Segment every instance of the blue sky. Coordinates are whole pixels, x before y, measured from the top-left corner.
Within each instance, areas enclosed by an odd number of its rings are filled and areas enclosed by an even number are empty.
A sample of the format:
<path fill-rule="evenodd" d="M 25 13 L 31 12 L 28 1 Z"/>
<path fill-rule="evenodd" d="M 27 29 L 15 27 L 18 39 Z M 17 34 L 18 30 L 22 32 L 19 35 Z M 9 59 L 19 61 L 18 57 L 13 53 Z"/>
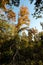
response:
<path fill-rule="evenodd" d="M 12 7 L 14 12 L 16 13 L 17 17 L 15 18 L 18 18 L 18 14 L 21 6 L 27 6 L 30 13 L 29 17 L 30 19 L 30 26 L 28 27 L 33 28 L 31 27 L 35 28 L 36 26 L 36 30 L 37 28 L 39 32 L 40 30 L 41 32 L 42 28 L 40 24 L 40 22 L 43 22 L 43 18 L 37 19 L 33 18 L 33 16 L 31 15 L 34 11 L 34 1 L 33 4 L 30 5 L 30 4 L 29 0 L 20 0 L 20 6 L 19 7 L 13 6 Z"/>

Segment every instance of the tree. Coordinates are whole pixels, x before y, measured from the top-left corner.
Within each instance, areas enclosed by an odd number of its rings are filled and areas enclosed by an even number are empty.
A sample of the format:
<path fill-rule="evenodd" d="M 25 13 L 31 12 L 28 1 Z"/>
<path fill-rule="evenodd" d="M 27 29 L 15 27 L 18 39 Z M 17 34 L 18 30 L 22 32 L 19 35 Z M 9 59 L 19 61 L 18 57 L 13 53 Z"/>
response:
<path fill-rule="evenodd" d="M 31 28 L 33 29 L 29 29 L 28 32 L 28 36 L 30 43 L 32 40 L 33 38 L 33 41 L 35 36 L 37 32 L 37 29 Z M 34 36 L 34 37 L 33 37 L 33 36 Z"/>
<path fill-rule="evenodd" d="M 30 22 L 29 18 L 28 17 L 29 14 L 28 9 L 27 7 L 22 6 L 20 9 L 19 18 L 18 16 L 18 21 L 17 28 L 20 29 L 20 27 L 24 24 L 28 26 L 29 26 Z M 24 28 L 24 27 L 23 26 L 23 28 Z"/>
<path fill-rule="evenodd" d="M 16 28 L 13 24 L 9 24 L 6 20 L 0 20 L 0 44 L 1 44 L 8 40 L 12 39 L 12 37 L 13 37 L 17 34 L 15 34 L 17 30 L 18 29 L 14 29 Z M 6 40 L 5 41 L 5 39 L 6 39 Z"/>
<path fill-rule="evenodd" d="M 0 7 L 4 9 L 6 12 L 6 8 L 5 5 L 9 4 L 11 7 L 14 3 L 14 6 L 19 6 L 20 0 L 0 0 Z"/>
<path fill-rule="evenodd" d="M 19 50 L 22 49 L 23 45 L 25 49 L 25 47 L 28 47 L 26 46 L 26 43 L 28 43 L 28 41 L 26 41 L 25 38 L 23 42 L 24 44 L 22 45 L 22 41 L 20 41 L 20 37 L 18 35 L 19 32 L 18 31 L 20 30 L 21 25 L 26 24 L 28 25 L 30 22 L 29 18 L 28 18 L 28 9 L 26 7 L 23 7 L 23 11 L 22 11 L 22 6 L 20 10 L 20 15 L 19 16 L 20 18 L 18 18 L 18 24 L 16 25 L 10 24 L 8 21 L 0 19 L 0 45 L 1 45 L 1 49 L 2 51 L 1 50 L 2 58 L 1 58 L 1 61 L 2 59 L 5 59 L 2 61 L 4 63 L 7 63 L 7 59 L 8 59 L 8 63 L 10 59 L 12 58 L 13 62 L 15 60 L 15 57 L 19 54 Z M 15 18 L 15 15 L 17 15 L 12 10 L 9 10 L 7 11 L 7 16 L 9 19 L 13 19 L 13 17 Z M 22 17 L 21 12 L 23 13 L 23 17 Z M 28 24 L 27 24 L 27 21 L 28 21 Z M 27 10 L 25 11 L 25 9 Z M 24 11 L 26 12 L 24 13 Z M 17 51 L 15 52 L 15 50 Z M 6 62 L 4 60 L 6 60 Z M 21 42 L 21 45 L 20 42 Z M 27 42 L 25 43 L 25 42 Z M 4 55 L 6 55 L 4 56 Z M 3 15 L 4 16 L 4 15 Z M 20 20 L 19 20 L 20 19 Z M 14 20 L 15 21 L 15 20 Z M 6 50 L 6 51 L 5 50 Z"/>
<path fill-rule="evenodd" d="M 14 4 L 14 6 L 19 6 L 19 2 L 21 1 L 17 0 L 0 0 L 0 8 L 4 10 L 5 14 L 7 13 L 8 15 L 7 14 L 8 19 L 13 19 L 11 20 L 15 21 L 16 15 L 12 10 L 6 8 L 7 3 L 10 7 L 11 6 Z"/>
<path fill-rule="evenodd" d="M 43 0 L 35 0 L 34 6 L 35 4 L 35 12 L 33 13 L 33 17 L 40 18 L 42 17 L 43 11 Z M 34 0 L 29 0 L 32 5 L 33 1 L 34 3 Z"/>
<path fill-rule="evenodd" d="M 12 19 L 12 21 L 16 21 L 16 15 L 12 10 L 8 10 L 7 12 L 8 14 L 7 15 L 8 19 Z"/>
<path fill-rule="evenodd" d="M 18 34 L 19 31 L 25 29 L 26 29 L 26 27 L 21 29 L 19 28 L 24 24 L 29 25 L 30 23 L 30 21 L 28 17 L 29 13 L 28 12 L 28 8 L 26 7 L 21 7 L 20 10 L 20 12 L 18 20 L 18 24 L 16 25 L 11 24 L 5 20 L 0 19 L 0 23 L 1 21 L 0 26 L 0 31 L 1 37 L 0 38 L 2 41 L 0 41 L 1 43 L 3 41 L 4 43 L 4 41 L 9 40 L 17 34 Z M 7 17 L 10 19 L 14 19 L 15 22 L 15 18 L 16 14 L 11 10 L 6 11 L 8 12 Z M 4 18 L 4 13 L 3 16 Z M 22 11 L 22 15 L 21 13 Z M 2 15 L 1 14 L 1 16 L 2 16 Z M 2 40 L 2 38 L 3 38 L 3 39 Z M 5 39 L 6 37 L 6 40 Z"/>
<path fill-rule="evenodd" d="M 39 36 L 40 40 L 43 40 L 43 31 L 41 32 L 39 32 Z"/>
<path fill-rule="evenodd" d="M 34 16 L 32 17 L 41 18 L 42 17 L 43 11 L 43 0 L 35 0 L 35 3 L 34 2 L 35 7 L 35 11 L 32 15 Z M 7 4 L 11 6 L 14 4 L 14 6 L 17 6 L 18 7 L 20 3 L 20 0 L 0 0 L 0 7 L 4 9 L 4 11 L 7 11 L 7 8 L 4 6 Z M 29 0 L 30 2 L 31 5 L 34 1 L 34 0 Z"/>

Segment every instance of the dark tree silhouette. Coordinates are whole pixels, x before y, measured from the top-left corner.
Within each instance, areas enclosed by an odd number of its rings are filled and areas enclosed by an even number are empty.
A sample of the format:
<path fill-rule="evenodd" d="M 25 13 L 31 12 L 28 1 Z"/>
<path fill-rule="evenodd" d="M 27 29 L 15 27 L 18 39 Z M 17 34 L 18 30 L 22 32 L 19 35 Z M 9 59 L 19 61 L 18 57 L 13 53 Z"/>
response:
<path fill-rule="evenodd" d="M 43 13 L 43 0 L 35 0 L 34 6 L 35 4 L 35 13 L 34 11 L 33 16 L 37 18 L 41 18 L 43 16 L 40 14 L 43 14 L 42 11 Z M 30 3 L 31 5 L 34 1 L 34 0 L 30 0 Z"/>

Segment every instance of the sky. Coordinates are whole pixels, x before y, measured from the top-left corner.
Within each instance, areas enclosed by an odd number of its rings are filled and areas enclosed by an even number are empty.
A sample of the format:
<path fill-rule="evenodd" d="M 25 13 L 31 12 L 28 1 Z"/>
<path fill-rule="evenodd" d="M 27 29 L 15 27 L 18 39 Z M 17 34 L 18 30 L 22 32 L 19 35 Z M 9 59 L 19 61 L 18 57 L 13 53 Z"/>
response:
<path fill-rule="evenodd" d="M 30 13 L 29 17 L 30 19 L 30 24 L 29 28 L 35 28 L 36 26 L 36 30 L 37 28 L 39 32 L 40 30 L 41 32 L 42 28 L 40 24 L 40 22 L 43 22 L 43 18 L 36 19 L 32 17 L 34 16 L 30 15 L 34 12 L 34 1 L 33 4 L 30 4 L 29 0 L 20 0 L 20 4 L 19 7 L 14 6 L 16 7 L 13 6 L 13 8 L 12 6 L 14 13 L 15 11 L 18 18 L 18 14 L 21 6 L 25 6 L 29 8 L 28 9 Z"/>

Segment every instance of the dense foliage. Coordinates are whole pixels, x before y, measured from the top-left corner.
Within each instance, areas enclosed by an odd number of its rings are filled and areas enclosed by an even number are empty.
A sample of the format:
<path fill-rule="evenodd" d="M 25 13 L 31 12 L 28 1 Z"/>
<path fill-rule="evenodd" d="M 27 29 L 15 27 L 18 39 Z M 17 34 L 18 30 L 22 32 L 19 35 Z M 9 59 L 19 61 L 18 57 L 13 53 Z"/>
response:
<path fill-rule="evenodd" d="M 8 24 L 10 23 L 4 20 L 0 20 L 0 64 L 3 65 L 3 64 L 6 65 L 15 65 L 13 64 L 17 65 L 21 65 L 19 64 L 24 65 L 38 65 L 36 64 L 41 65 L 43 65 L 43 32 L 40 32 L 38 33 L 37 29 L 32 28 L 32 29 L 20 28 L 22 29 L 18 28 L 19 29 L 16 28 L 18 24 L 16 26 L 12 24 Z M 24 33 L 23 32 L 21 37 L 19 34 L 20 30 L 21 32 L 23 30 L 26 29 L 28 32 L 28 36 Z M 18 32 L 18 31 L 19 31 L 19 32 Z"/>
<path fill-rule="evenodd" d="M 15 65 L 13 64 L 17 65 L 21 65 L 19 64 L 23 65 L 27 64 L 25 65 L 38 65 L 36 64 L 41 65 L 43 65 L 43 37 L 42 39 L 43 35 L 42 37 L 43 33 L 43 32 L 41 32 L 37 34 L 34 36 L 34 42 L 31 37 L 29 41 L 29 36 L 23 35 L 24 36 L 19 36 L 17 33 L 16 37 L 15 35 L 13 39 L 8 40 L 4 42 L 3 43 L 0 47 L 1 51 L 0 57 L 1 65 L 4 65 L 2 64 L 7 65 Z M 38 35 L 38 36 L 37 37 L 37 35 Z"/>

